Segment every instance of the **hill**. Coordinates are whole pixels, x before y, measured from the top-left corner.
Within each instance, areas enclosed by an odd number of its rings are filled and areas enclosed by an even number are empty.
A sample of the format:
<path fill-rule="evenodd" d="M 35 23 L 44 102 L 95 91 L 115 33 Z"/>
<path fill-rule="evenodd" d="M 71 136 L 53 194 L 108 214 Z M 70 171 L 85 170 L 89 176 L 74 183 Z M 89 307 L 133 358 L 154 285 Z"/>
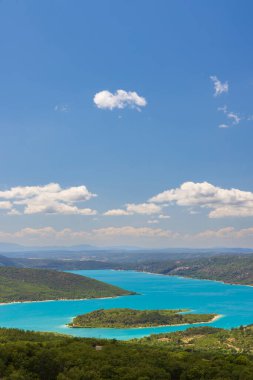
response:
<path fill-rule="evenodd" d="M 222 281 L 227 283 L 247 285 L 253 285 L 253 254 L 248 254 L 246 255 L 222 255 L 209 257 L 178 260 L 171 260 L 160 262 L 148 262 L 144 264 L 136 265 L 134 269 L 167 275 L 176 275 L 200 279 L 204 279 Z"/>
<path fill-rule="evenodd" d="M 3 303 L 14 302 L 51 300 L 64 299 L 78 299 L 89 298 L 110 297 L 133 294 L 134 293 L 90 278 L 74 274 L 54 271 L 50 270 L 33 269 L 29 269 L 9 267 L 0 267 L 0 286 L 1 290 L 0 295 L 0 302 Z"/>

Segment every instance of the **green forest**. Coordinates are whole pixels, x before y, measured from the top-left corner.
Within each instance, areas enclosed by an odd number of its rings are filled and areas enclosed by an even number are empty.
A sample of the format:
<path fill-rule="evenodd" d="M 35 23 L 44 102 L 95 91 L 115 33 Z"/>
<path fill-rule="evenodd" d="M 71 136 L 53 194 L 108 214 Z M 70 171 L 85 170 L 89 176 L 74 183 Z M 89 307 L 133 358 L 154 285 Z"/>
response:
<path fill-rule="evenodd" d="M 87 298 L 110 297 L 134 294 L 134 293 L 100 281 L 83 276 L 50 270 L 29 269 L 10 267 L 0 267 L 0 286 L 1 290 L 0 295 L 0 303 L 32 301 L 54 300 L 63 299 L 80 299 Z"/>
<path fill-rule="evenodd" d="M 252 355 L 242 352 L 214 352 L 202 349 L 171 347 L 161 344 L 147 344 L 143 341 L 129 342 L 121 342 L 113 340 L 108 340 L 76 338 L 47 333 L 35 333 L 12 329 L 0 329 L 0 375 L 3 380 L 127 380 L 252 380 L 253 368 Z"/>
<path fill-rule="evenodd" d="M 79 328 L 91 328 L 95 327 L 102 328 L 114 328 L 145 327 L 165 325 L 184 324 L 188 324 L 205 322 L 209 322 L 217 315 L 213 314 L 181 314 L 181 312 L 185 312 L 185 310 L 139 310 L 124 308 L 114 308 L 112 309 L 103 309 L 97 310 L 75 317 L 69 325 L 70 327 Z"/>

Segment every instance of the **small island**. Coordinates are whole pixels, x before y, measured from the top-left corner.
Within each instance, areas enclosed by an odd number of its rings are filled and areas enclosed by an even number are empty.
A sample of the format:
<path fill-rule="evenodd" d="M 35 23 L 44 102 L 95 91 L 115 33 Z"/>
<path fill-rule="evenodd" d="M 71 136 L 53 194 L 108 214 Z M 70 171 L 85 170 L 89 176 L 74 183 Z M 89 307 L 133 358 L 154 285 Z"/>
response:
<path fill-rule="evenodd" d="M 134 328 L 177 325 L 201 323 L 208 323 L 214 321 L 218 316 L 215 314 L 193 314 L 189 313 L 185 314 L 186 310 L 138 310 L 126 308 L 115 308 L 111 309 L 101 309 L 88 313 L 76 316 L 68 326 L 74 328 Z"/>

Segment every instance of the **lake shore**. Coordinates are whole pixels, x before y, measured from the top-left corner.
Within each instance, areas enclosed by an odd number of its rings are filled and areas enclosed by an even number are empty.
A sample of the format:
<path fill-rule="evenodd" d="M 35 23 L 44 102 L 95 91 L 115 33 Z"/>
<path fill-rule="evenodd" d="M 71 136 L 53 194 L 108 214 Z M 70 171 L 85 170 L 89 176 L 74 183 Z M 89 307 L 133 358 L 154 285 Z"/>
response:
<path fill-rule="evenodd" d="M 21 301 L 3 302 L 0 303 L 0 306 L 10 305 L 17 304 L 26 304 L 39 303 L 52 302 L 71 301 L 76 301 L 95 300 L 110 299 L 114 298 L 113 299 L 121 297 L 122 296 L 116 296 L 114 297 L 111 296 L 107 297 L 103 297 L 89 298 L 71 299 L 59 298 L 61 299 L 50 299 L 46 300 L 30 301 Z"/>

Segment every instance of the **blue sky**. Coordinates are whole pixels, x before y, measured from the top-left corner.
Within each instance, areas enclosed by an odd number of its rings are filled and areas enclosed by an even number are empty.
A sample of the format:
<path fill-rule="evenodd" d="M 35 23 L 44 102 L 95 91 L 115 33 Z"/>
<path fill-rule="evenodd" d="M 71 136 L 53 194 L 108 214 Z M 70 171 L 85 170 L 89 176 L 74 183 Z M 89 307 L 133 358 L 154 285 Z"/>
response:
<path fill-rule="evenodd" d="M 150 247 L 199 246 L 253 246 L 253 178 L 252 174 L 253 152 L 252 148 L 253 128 L 253 53 L 252 48 L 253 30 L 252 19 L 253 5 L 251 1 L 202 1 L 100 0 L 72 2 L 68 0 L 16 1 L 0 1 L 0 240 L 36 245 L 53 244 L 137 245 Z"/>

